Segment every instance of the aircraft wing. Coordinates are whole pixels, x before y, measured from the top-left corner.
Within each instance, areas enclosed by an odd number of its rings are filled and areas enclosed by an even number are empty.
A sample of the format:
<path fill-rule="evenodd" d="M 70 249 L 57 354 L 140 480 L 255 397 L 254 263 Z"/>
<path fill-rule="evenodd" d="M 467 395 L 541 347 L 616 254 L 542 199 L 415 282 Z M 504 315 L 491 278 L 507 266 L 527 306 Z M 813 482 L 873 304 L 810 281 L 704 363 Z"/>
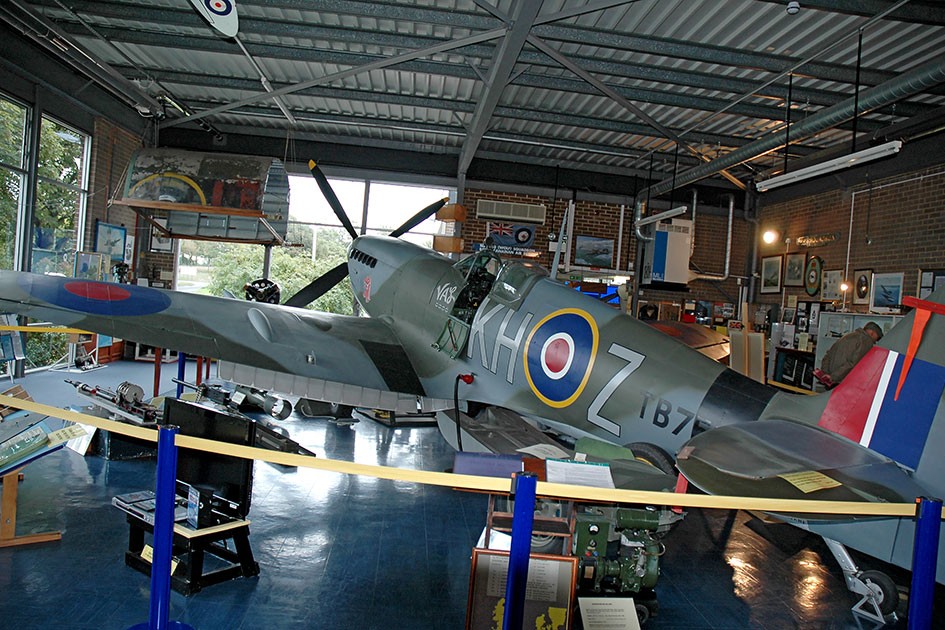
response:
<path fill-rule="evenodd" d="M 702 433 L 688 442 L 677 456 L 677 465 L 682 474 L 695 486 L 707 493 L 754 497 L 840 501 L 910 502 L 928 492 L 892 460 L 845 438 L 815 426 L 788 420 L 773 419 L 721 427 Z M 803 515 L 806 520 L 837 520 L 836 515 Z"/>
<path fill-rule="evenodd" d="M 423 395 L 422 386 L 406 354 L 390 327 L 380 320 L 328 314 L 290 307 L 134 286 L 0 270 L 0 312 L 10 312 L 157 347 L 205 356 L 294 376 L 353 384 L 377 390 Z"/>

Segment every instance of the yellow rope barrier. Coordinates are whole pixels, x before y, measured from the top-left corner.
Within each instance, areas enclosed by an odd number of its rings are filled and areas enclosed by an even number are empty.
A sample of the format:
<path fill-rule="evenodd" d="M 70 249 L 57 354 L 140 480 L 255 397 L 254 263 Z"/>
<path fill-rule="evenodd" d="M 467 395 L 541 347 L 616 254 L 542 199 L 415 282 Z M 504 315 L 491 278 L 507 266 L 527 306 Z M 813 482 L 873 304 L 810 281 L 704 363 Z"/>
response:
<path fill-rule="evenodd" d="M 719 495 L 715 496 L 599 488 L 544 482 L 538 482 L 537 489 L 538 496 L 593 502 L 663 505 L 697 508 L 736 509 L 781 513 L 833 514 L 884 517 L 914 517 L 915 503 L 885 503 L 755 498 Z M 495 493 L 508 493 L 511 488 L 509 479 L 407 469 L 334 460 L 225 443 L 177 434 L 175 443 L 180 447 L 291 466 L 400 481 Z M 0 404 L 87 425 L 140 439 L 157 442 L 157 431 L 7 396 L 0 394 Z"/>
<path fill-rule="evenodd" d="M 65 327 L 37 326 L 14 326 L 0 325 L 0 331 L 15 331 L 31 333 L 64 333 L 87 334 L 93 334 L 81 329 Z"/>

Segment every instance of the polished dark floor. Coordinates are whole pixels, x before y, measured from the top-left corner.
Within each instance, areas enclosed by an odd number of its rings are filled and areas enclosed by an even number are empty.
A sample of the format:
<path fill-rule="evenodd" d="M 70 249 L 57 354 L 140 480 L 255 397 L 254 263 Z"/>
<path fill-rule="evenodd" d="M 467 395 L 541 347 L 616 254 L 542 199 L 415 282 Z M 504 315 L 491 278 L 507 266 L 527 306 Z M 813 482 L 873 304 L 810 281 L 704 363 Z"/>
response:
<path fill-rule="evenodd" d="M 304 628 L 313 629 L 458 629 L 464 627 L 470 551 L 484 524 L 486 497 L 446 489 L 303 469 L 289 470 L 256 463 L 250 538 L 261 575 L 212 586 L 188 598 L 172 592 L 171 617 L 201 629 Z M 28 465 L 21 485 L 17 534 L 60 529 L 62 541 L 25 547 L 0 549 L 0 628 L 125 628 L 148 619 L 149 578 L 123 565 L 128 530 L 122 513 L 109 505 L 112 495 L 153 487 L 153 460 L 109 461 L 64 449 Z M 652 629 L 791 628 L 872 628 L 849 612 L 855 600 L 846 590 L 839 570 L 821 541 L 786 525 L 764 526 L 744 512 L 694 510 L 667 538 L 658 593 L 661 612 L 645 626 Z M 365 420 L 349 427 L 293 416 L 284 424 L 294 439 L 322 457 L 440 471 L 452 465 L 453 453 L 434 428 L 388 428 Z M 77 375 L 44 372 L 18 380 L 38 401 L 61 406 L 84 404 L 61 379 Z M 150 388 L 152 375 L 150 365 L 123 362 L 77 377 L 91 384 L 112 387 L 126 379 Z M 939 588 L 936 601 L 937 627 L 945 627 L 945 605 Z M 170 391 L 173 366 L 166 367 L 163 388 Z"/>

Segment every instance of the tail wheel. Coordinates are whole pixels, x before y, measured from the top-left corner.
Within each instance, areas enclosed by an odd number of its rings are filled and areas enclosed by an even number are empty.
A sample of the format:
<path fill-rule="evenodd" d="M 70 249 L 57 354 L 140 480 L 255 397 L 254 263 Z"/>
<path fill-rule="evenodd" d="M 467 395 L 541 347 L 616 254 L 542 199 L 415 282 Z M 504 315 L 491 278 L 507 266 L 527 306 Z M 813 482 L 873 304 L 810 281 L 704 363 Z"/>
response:
<path fill-rule="evenodd" d="M 671 475 L 676 475 L 675 463 L 672 457 L 663 449 L 651 443 L 639 442 L 634 442 L 626 445 L 634 454 L 637 460 L 644 462 L 653 466 L 662 472 Z"/>
<path fill-rule="evenodd" d="M 889 615 L 897 609 L 899 602 L 899 594 L 895 582 L 886 574 L 880 571 L 872 570 L 862 571 L 858 578 L 868 585 L 874 586 L 879 589 L 879 595 L 877 603 L 881 612 L 884 616 Z"/>

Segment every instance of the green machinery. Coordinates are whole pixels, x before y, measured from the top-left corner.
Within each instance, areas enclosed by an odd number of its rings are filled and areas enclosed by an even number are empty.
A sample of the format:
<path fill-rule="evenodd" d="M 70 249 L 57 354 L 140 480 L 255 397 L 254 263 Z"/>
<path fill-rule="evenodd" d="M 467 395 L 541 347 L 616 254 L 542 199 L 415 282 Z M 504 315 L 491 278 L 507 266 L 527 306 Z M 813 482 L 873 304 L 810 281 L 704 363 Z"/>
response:
<path fill-rule="evenodd" d="M 574 553 L 579 559 L 578 591 L 588 594 L 605 594 L 633 596 L 641 622 L 656 613 L 657 605 L 653 591 L 659 576 L 659 560 L 663 547 L 659 541 L 660 529 L 660 510 L 649 508 L 598 508 L 575 515 Z"/>

